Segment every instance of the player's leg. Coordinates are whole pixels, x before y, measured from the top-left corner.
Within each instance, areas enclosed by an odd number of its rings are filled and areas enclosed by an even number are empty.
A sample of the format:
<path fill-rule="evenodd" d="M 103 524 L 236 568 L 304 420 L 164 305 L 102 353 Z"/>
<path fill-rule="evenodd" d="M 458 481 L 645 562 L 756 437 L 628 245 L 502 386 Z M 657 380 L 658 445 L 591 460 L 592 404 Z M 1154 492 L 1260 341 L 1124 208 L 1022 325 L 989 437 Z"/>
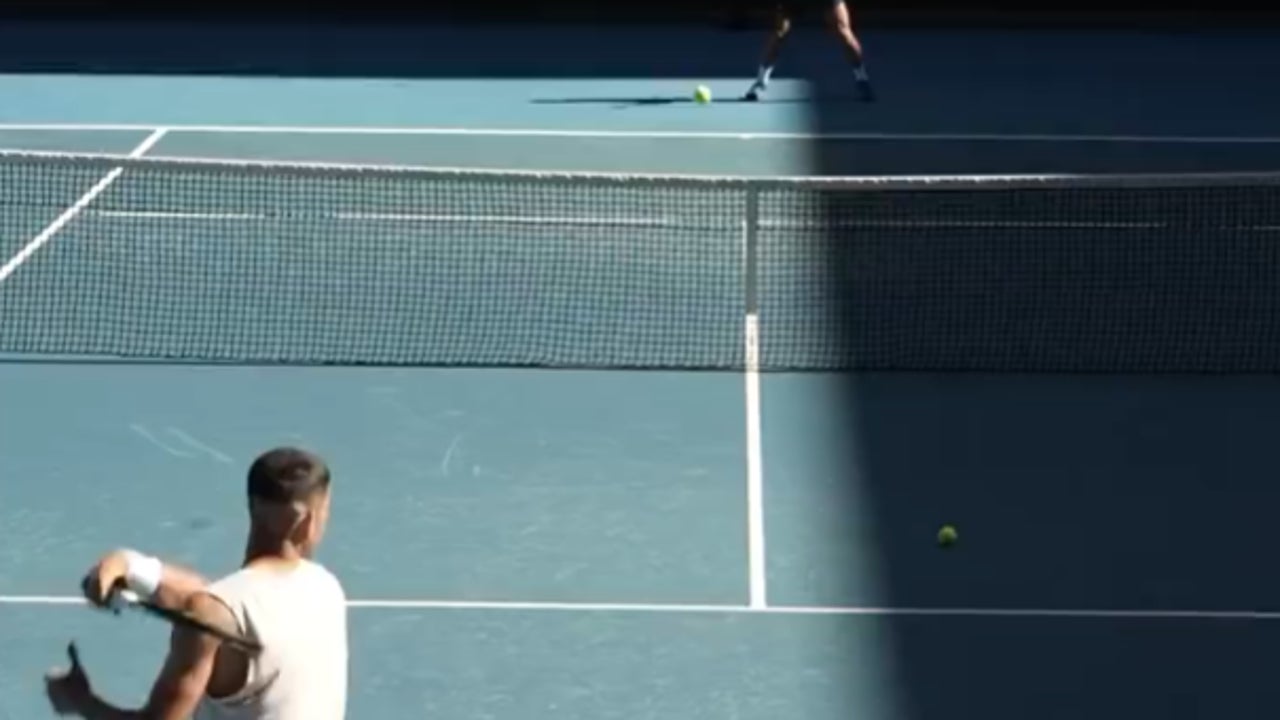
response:
<path fill-rule="evenodd" d="M 791 29 L 791 23 L 788 10 L 784 3 L 780 3 L 777 7 L 773 29 L 767 39 L 756 78 L 746 94 L 744 99 L 753 101 L 758 99 L 760 93 L 766 90 L 782 47 Z"/>
<path fill-rule="evenodd" d="M 852 27 L 851 14 L 847 5 L 843 0 L 833 0 L 829 18 L 830 26 L 839 39 L 849 61 L 853 68 L 855 80 L 860 96 L 865 100 L 873 100 L 874 96 L 867 71 L 862 46 Z"/>

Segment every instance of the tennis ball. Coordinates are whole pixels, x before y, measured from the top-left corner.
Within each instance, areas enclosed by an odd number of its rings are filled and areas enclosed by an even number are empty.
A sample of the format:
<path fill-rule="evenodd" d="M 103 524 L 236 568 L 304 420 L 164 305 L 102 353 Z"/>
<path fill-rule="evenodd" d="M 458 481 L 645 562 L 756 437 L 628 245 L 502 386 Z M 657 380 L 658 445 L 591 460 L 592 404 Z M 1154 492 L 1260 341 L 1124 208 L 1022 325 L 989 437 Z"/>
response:
<path fill-rule="evenodd" d="M 958 539 L 958 533 L 954 526 L 950 525 L 944 525 L 938 532 L 937 540 L 940 546 L 947 547 L 953 545 Z"/>
<path fill-rule="evenodd" d="M 712 96 L 710 88 L 704 85 L 700 85 L 695 89 L 694 96 L 695 101 L 703 104 L 711 102 Z"/>

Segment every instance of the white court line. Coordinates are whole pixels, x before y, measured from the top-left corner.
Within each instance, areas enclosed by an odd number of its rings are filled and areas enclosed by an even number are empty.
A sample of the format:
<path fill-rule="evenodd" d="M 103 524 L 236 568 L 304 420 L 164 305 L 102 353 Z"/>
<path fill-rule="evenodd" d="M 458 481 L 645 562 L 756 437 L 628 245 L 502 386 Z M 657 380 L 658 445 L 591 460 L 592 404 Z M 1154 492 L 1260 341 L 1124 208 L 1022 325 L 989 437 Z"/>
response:
<path fill-rule="evenodd" d="M 27 260 L 114 182 L 124 170 L 118 166 L 109 172 L 74 203 L 64 211 L 30 241 L 14 256 L 0 268 L 0 283 L 14 272 Z M 167 131 L 163 128 L 156 129 L 127 155 L 131 158 L 137 158 L 142 156 L 162 138 Z"/>
<path fill-rule="evenodd" d="M 247 134 L 315 134 L 441 136 L 670 139 L 840 141 L 1020 142 L 1053 143 L 1244 144 L 1280 144 L 1280 136 L 1170 135 L 1124 134 L 979 133 L 949 133 L 843 132 L 820 133 L 795 132 L 623 130 L 525 128 L 504 128 L 359 126 L 215 125 L 164 125 L 169 132 Z M 0 131 L 65 131 L 70 132 L 103 131 L 140 132 L 155 130 L 157 126 L 140 124 L 80 123 L 0 123 Z"/>
<path fill-rule="evenodd" d="M 747 488 L 749 578 L 749 601 L 751 607 L 758 609 L 767 607 L 767 577 L 765 548 L 761 411 L 759 368 L 759 324 L 757 312 L 752 311 L 747 314 L 745 320 L 746 349 L 744 375 L 746 412 Z"/>
<path fill-rule="evenodd" d="M 744 308 L 744 373 L 746 472 L 749 606 L 756 609 L 767 607 L 767 576 L 765 532 L 760 388 L 759 371 L 760 362 L 758 309 L 759 251 L 758 235 L 760 226 L 759 190 L 748 189 L 746 197 L 742 221 Z"/>
<path fill-rule="evenodd" d="M 810 606 L 778 605 L 759 607 L 723 604 L 560 602 L 521 601 L 357 599 L 347 601 L 348 608 L 386 610 L 437 610 L 665 614 L 729 614 L 857 616 L 888 617 L 900 616 L 920 617 L 1018 619 L 1107 620 L 1207 620 L 1280 621 L 1280 611 L 1230 610 L 1165 610 L 986 608 L 924 608 L 857 606 Z M 19 595 L 0 595 L 0 605 L 85 605 L 84 599 L 76 596 Z"/>

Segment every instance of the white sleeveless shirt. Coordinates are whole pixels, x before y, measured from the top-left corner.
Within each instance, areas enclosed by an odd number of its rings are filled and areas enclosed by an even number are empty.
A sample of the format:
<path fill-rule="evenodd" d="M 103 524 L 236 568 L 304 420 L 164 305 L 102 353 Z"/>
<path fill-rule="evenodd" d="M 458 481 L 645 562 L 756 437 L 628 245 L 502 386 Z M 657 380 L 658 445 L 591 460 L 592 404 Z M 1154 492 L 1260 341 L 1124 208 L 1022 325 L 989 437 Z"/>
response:
<path fill-rule="evenodd" d="M 235 616 L 240 632 L 263 645 L 263 651 L 251 662 L 246 684 L 239 693 L 226 698 L 203 697 L 194 716 L 195 720 L 343 720 L 347 696 L 348 655 L 345 593 L 338 580 L 320 564 L 304 560 L 292 570 L 244 568 L 210 585 L 206 591 L 226 604 Z"/>

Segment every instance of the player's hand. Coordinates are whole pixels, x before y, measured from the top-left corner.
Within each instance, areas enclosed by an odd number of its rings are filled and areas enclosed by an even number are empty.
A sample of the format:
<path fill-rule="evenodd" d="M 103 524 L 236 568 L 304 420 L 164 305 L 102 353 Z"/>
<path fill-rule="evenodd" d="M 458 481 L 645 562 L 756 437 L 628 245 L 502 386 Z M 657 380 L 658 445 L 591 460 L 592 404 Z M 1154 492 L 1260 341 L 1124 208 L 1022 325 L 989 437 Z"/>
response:
<path fill-rule="evenodd" d="M 46 694 L 55 712 L 59 715 L 80 715 L 92 700 L 92 690 L 88 679 L 80 663 L 76 646 L 73 642 L 67 647 L 71 665 L 69 669 L 52 671 L 45 676 Z"/>
<path fill-rule="evenodd" d="M 86 599 L 96 607 L 106 608 L 111 606 L 113 593 L 124 585 L 128 564 L 124 550 L 116 550 L 104 556 L 87 573 L 82 582 L 82 591 Z"/>

